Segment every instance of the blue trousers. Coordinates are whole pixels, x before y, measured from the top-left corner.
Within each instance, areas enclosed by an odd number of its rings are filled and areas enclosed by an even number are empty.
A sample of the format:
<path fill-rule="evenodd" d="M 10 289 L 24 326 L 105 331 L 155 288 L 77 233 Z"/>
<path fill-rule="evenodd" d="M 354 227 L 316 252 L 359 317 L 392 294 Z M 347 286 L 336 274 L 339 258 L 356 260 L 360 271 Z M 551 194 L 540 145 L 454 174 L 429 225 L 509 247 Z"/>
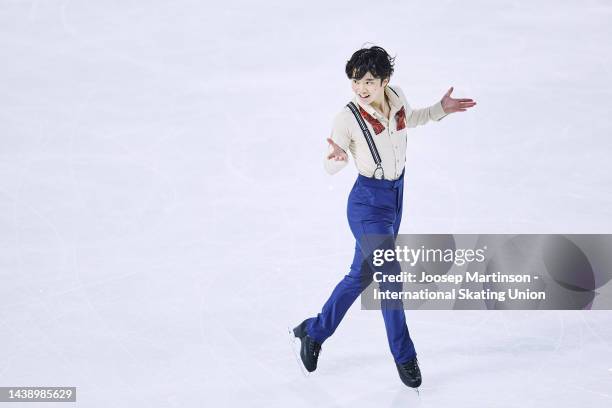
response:
<path fill-rule="evenodd" d="M 382 270 L 372 264 L 372 253 L 374 248 L 393 249 L 400 225 L 402 213 L 404 173 L 395 181 L 373 179 L 359 175 L 348 197 L 347 216 L 350 228 L 356 240 L 354 257 L 349 272 L 337 285 L 324 305 L 321 312 L 315 317 L 308 319 L 306 328 L 307 334 L 321 344 L 334 333 L 348 309 L 364 289 L 373 281 L 373 272 Z M 398 363 L 406 363 L 417 355 L 410 337 L 401 300 L 382 300 L 381 305 L 389 346 L 394 359 Z M 398 274 L 401 268 L 396 262 L 387 265 L 383 274 Z M 380 283 L 380 290 L 401 291 L 401 284 Z M 389 238 L 375 243 L 369 243 L 367 233 Z"/>

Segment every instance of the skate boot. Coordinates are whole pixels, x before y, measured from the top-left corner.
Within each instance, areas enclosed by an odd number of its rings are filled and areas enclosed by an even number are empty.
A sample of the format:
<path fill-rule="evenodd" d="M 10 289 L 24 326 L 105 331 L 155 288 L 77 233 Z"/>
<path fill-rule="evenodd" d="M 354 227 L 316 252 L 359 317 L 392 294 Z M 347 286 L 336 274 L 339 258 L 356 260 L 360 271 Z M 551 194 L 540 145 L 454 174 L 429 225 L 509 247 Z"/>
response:
<path fill-rule="evenodd" d="M 306 325 L 307 319 L 298 326 L 293 329 L 293 335 L 301 340 L 300 355 L 301 359 L 304 366 L 308 372 L 312 372 L 316 370 L 317 366 L 318 357 L 322 346 L 306 333 Z"/>
<path fill-rule="evenodd" d="M 402 364 L 396 363 L 400 378 L 405 385 L 412 388 L 416 388 L 420 386 L 422 381 L 421 374 L 419 367 L 417 358 L 415 357 L 406 363 Z"/>

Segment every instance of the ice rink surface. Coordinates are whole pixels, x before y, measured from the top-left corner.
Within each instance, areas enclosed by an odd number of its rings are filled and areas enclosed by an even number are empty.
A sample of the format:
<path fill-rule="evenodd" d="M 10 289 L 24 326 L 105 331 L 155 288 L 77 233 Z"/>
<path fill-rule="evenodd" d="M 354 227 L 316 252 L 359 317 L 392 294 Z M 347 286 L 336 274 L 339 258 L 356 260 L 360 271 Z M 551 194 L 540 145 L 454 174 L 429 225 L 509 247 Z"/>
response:
<path fill-rule="evenodd" d="M 30 1 L 0 0 L 0 386 L 77 386 L 78 407 L 456 407 L 612 407 L 612 311 L 407 311 L 408 326 L 418 351 L 424 380 L 420 396 L 400 383 L 388 348 L 380 311 L 362 311 L 356 303 L 333 337 L 324 344 L 317 373 L 305 379 L 297 368 L 285 328 L 317 313 L 336 283 L 348 272 L 354 244 L 345 216 L 347 195 L 357 174 L 353 162 L 338 175 L 328 176 L 321 166 L 333 117 L 352 96 L 343 66 L 353 51 L 367 42 L 382 45 L 398 58 L 392 83 L 401 86 L 412 107 L 430 106 L 454 85 L 454 97 L 471 97 L 479 103 L 474 109 L 409 131 L 402 233 L 612 233 L 612 53 L 612 4 L 608 1 L 504 1 L 370 2 Z M 1 403 L 5 406 L 64 407 L 68 404 Z"/>

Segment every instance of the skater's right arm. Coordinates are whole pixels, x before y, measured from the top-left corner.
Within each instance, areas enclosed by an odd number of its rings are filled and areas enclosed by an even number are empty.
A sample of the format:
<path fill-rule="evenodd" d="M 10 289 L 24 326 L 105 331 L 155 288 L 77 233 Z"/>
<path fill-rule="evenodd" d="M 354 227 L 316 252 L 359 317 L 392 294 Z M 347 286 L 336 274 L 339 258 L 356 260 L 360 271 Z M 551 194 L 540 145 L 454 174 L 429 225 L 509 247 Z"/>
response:
<path fill-rule="evenodd" d="M 338 172 L 348 164 L 348 152 L 351 140 L 351 136 L 350 134 L 346 115 L 347 111 L 344 111 L 335 116 L 331 137 L 327 138 L 328 147 L 324 159 L 324 167 L 328 174 L 332 175 Z"/>

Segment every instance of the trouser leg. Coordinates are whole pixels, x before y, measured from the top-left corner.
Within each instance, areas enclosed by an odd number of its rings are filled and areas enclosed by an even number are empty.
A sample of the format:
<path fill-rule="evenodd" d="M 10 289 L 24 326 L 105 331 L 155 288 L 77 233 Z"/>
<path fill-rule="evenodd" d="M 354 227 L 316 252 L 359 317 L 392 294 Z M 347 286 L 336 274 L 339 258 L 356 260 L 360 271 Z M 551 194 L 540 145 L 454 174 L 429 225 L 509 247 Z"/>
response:
<path fill-rule="evenodd" d="M 368 263 L 363 261 L 362 252 L 357 241 L 355 248 L 354 257 L 348 274 L 338 283 L 325 303 L 320 313 L 314 318 L 308 320 L 307 330 L 308 334 L 318 342 L 321 343 L 333 334 L 348 310 L 362 291 L 371 283 L 373 273 Z"/>
<path fill-rule="evenodd" d="M 403 303 L 401 299 L 383 299 L 381 302 L 381 312 L 383 316 L 387 337 L 389 347 L 395 361 L 399 363 L 404 363 L 410 360 L 416 356 L 416 351 L 407 326 L 403 307 Z M 376 234 L 376 242 L 370 244 L 369 253 L 371 254 L 374 249 L 395 249 L 395 235 L 394 230 L 396 227 L 395 223 L 391 224 L 377 223 L 362 223 L 363 234 Z M 385 263 L 384 267 L 377 267 L 372 264 L 370 266 L 373 270 L 382 272 L 383 276 L 390 275 L 396 275 L 401 272 L 401 268 L 398 262 Z M 388 291 L 392 293 L 398 293 L 402 291 L 402 284 L 395 282 L 380 282 L 379 287 L 382 292 Z M 373 260 L 371 255 L 367 258 L 370 264 Z M 365 242 L 362 247 L 366 247 Z M 383 235 L 386 239 L 382 240 Z"/>
<path fill-rule="evenodd" d="M 401 307 L 396 313 L 391 313 L 387 312 L 383 309 L 383 315 L 387 332 L 389 346 L 396 362 L 400 363 L 404 363 L 409 361 L 416 356 L 416 352 L 414 344 L 410 336 L 405 317 L 405 313 L 403 309 L 403 301 Z M 393 228 L 394 238 L 398 236 L 403 210 L 403 193 L 404 187 L 402 183 L 397 190 L 397 208 L 395 220 L 393 224 Z M 388 313 L 387 317 L 384 316 Z"/>

